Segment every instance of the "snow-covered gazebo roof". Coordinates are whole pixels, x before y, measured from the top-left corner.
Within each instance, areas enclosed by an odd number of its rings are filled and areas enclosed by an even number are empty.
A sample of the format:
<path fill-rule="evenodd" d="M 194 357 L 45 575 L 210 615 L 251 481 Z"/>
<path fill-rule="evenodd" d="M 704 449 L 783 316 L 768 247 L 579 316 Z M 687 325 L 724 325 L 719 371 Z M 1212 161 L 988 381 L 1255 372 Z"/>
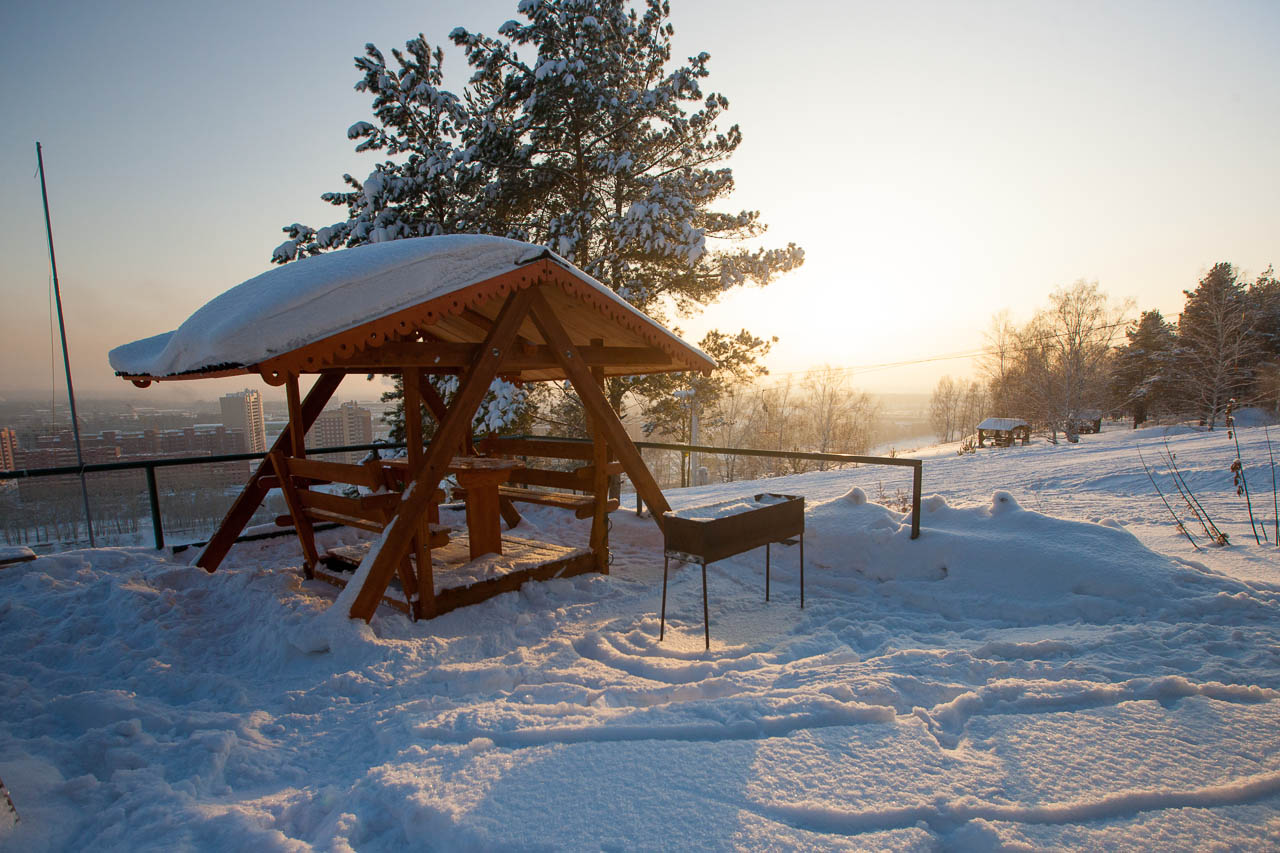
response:
<path fill-rule="evenodd" d="M 574 344 L 586 347 L 597 341 L 593 364 L 609 375 L 712 369 L 715 361 L 615 295 L 609 288 L 544 248 L 508 239 L 481 235 L 449 235 L 392 241 L 326 253 L 274 268 L 226 291 L 195 312 L 178 329 L 114 348 L 108 358 L 118 375 L 144 385 L 151 381 L 257 373 L 277 385 L 283 376 L 335 367 L 371 368 L 394 359 L 369 357 L 390 342 L 402 346 L 428 340 L 439 346 L 479 344 L 508 293 L 538 283 L 560 285 L 544 289 Z M 565 373 L 538 349 L 546 344 L 531 321 L 520 329 L 521 346 L 505 361 L 500 375 L 526 380 L 562 379 Z M 449 373 L 449 360 L 436 353 L 436 364 Z"/>
<path fill-rule="evenodd" d="M 991 417 L 982 421 L 977 427 L 981 430 L 1004 431 L 1010 431 L 1018 427 L 1029 428 L 1029 424 L 1025 420 L 1014 418 L 1005 418 Z"/>

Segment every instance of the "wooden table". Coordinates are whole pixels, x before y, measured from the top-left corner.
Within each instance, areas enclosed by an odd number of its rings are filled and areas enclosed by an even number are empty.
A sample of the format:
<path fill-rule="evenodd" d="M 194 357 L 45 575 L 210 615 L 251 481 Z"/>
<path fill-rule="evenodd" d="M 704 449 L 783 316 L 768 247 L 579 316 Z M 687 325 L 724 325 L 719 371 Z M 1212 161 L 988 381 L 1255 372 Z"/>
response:
<path fill-rule="evenodd" d="M 468 456 L 454 456 L 446 469 L 448 473 L 455 475 L 459 486 L 466 490 L 466 515 L 471 559 L 490 553 L 502 554 L 500 502 L 498 487 L 509 478 L 512 471 L 526 466 L 515 459 Z M 408 469 L 408 460 L 401 458 L 382 461 L 384 466 Z"/>
<path fill-rule="evenodd" d="M 524 467 L 522 463 L 513 459 L 478 457 L 455 457 L 447 470 L 456 476 L 458 485 L 466 490 L 466 515 L 471 559 L 490 553 L 502 554 L 499 486 L 509 478 L 513 470 Z"/>

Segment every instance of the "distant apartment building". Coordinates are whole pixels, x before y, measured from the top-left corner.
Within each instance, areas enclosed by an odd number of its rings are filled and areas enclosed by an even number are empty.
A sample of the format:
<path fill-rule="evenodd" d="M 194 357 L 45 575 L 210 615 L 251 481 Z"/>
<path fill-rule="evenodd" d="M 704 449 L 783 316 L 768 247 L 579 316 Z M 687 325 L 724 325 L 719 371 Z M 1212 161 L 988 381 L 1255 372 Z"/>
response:
<path fill-rule="evenodd" d="M 216 456 L 243 452 L 244 438 L 240 430 L 229 430 L 221 425 L 204 425 L 180 429 L 131 431 L 106 430 L 99 433 L 81 435 L 82 457 L 86 464 L 138 461 L 163 458 Z M 224 489 L 241 486 L 247 479 L 249 463 L 242 461 L 157 468 L 158 481 L 163 491 L 181 492 L 198 488 Z M 15 467 L 25 469 L 72 467 L 78 465 L 74 436 L 69 429 L 56 434 L 36 436 L 34 447 L 15 451 Z M 78 489 L 78 478 L 52 477 L 18 481 L 23 500 L 52 496 L 60 486 L 65 490 Z M 101 489 L 110 484 L 115 488 L 133 487 L 144 488 L 143 471 L 133 470 L 91 473 L 89 479 Z"/>
<path fill-rule="evenodd" d="M 16 456 L 18 448 L 16 431 L 11 428 L 0 428 L 0 470 L 13 470 L 17 468 L 16 461 Z"/>
<path fill-rule="evenodd" d="M 221 425 L 199 425 L 182 429 L 127 431 L 108 430 L 93 434 L 81 434 L 81 444 L 86 462 L 113 461 L 118 458 L 200 456 L 241 453 L 245 443 L 242 431 L 228 429 Z M 24 468 L 61 467 L 78 464 L 73 433 L 67 430 L 56 434 L 36 436 L 34 447 L 15 453 Z"/>
<path fill-rule="evenodd" d="M 243 446 L 239 452 L 267 452 L 265 424 L 261 395 L 257 390 L 245 389 L 244 391 L 225 395 L 219 399 L 223 425 L 229 431 L 239 431 L 243 438 Z"/>
<path fill-rule="evenodd" d="M 372 443 L 372 412 L 351 400 L 338 407 L 322 411 L 306 436 L 306 445 L 309 449 L 364 444 Z M 361 450 L 329 457 L 337 461 L 356 463 L 366 454 Z"/>

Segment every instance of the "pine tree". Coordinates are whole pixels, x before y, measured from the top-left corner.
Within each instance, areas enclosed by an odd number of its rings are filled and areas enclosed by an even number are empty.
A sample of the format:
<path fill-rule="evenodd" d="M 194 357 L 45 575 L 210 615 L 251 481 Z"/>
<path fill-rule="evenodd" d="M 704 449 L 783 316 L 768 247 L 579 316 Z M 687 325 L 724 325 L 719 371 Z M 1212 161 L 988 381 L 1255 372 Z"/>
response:
<path fill-rule="evenodd" d="M 348 138 L 357 141 L 356 152 L 373 151 L 404 159 L 379 162 L 362 182 L 347 174 L 342 177 L 350 189 L 322 194 L 322 200 L 346 209 L 346 219 L 320 229 L 296 223 L 283 228 L 290 237 L 273 251 L 273 262 L 282 263 L 331 249 L 404 238 L 484 230 L 489 223 L 477 199 L 489 176 L 482 164 L 470 160 L 461 135 L 470 122 L 470 114 L 462 100 L 442 88 L 442 49 L 432 49 L 421 34 L 407 43 L 404 51 L 392 50 L 397 68 L 388 67 L 383 54 L 372 44 L 366 44 L 364 56 L 355 58 L 355 67 L 363 73 L 355 88 L 373 94 L 372 112 L 378 123 L 358 121 L 348 129 Z"/>
<path fill-rule="evenodd" d="M 1175 380 L 1179 397 L 1190 410 L 1212 429 L 1231 398 L 1242 396 L 1251 384 L 1260 348 L 1255 334 L 1244 287 L 1238 280 L 1238 273 L 1230 263 L 1223 262 L 1215 265 L 1193 291 L 1184 291 L 1187 298 L 1178 323 L 1177 345 L 1174 352 Z"/>
<path fill-rule="evenodd" d="M 431 49 L 421 34 L 393 54 L 394 68 L 373 44 L 355 62 L 362 75 L 355 88 L 372 93 L 374 122 L 359 121 L 347 131 L 359 151 L 380 151 L 389 155 L 363 182 L 344 175 L 349 190 L 324 194 L 323 199 L 346 209 L 347 219 L 318 230 L 295 222 L 284 229 L 290 238 L 272 254 L 278 264 L 334 248 L 399 238 L 458 232 L 498 234 L 548 246 L 660 321 L 697 312 L 732 288 L 750 283 L 762 285 L 804 262 L 800 247 L 760 248 L 753 243 L 766 229 L 756 211 L 723 212 L 712 208 L 734 190 L 733 174 L 724 164 L 743 140 L 739 127 L 719 128 L 728 101 L 722 94 L 703 92 L 710 55 L 701 53 L 682 64 L 672 63 L 670 10 L 665 0 L 646 0 L 640 12 L 620 0 L 520 0 L 520 19 L 502 24 L 495 38 L 456 28 L 450 36 L 465 52 L 474 74 L 460 97 L 442 88 L 442 51 Z M 665 392 L 666 379 L 643 378 L 610 379 L 607 396 L 619 411 L 628 390 L 652 401 Z"/>
<path fill-rule="evenodd" d="M 1257 340 L 1261 348 L 1272 358 L 1280 356 L 1280 278 L 1276 277 L 1273 267 L 1269 267 L 1248 287 L 1247 300 Z"/>
<path fill-rule="evenodd" d="M 1126 330 L 1127 344 L 1117 349 L 1112 371 L 1112 394 L 1115 405 L 1131 412 L 1135 429 L 1151 415 L 1169 409 L 1172 403 L 1170 396 L 1170 377 L 1172 355 L 1176 342 L 1174 327 L 1164 319 L 1159 310 L 1144 311 L 1138 321 Z"/>
<path fill-rule="evenodd" d="M 1275 413 L 1280 414 L 1280 282 L 1271 266 L 1249 286 L 1248 295 L 1251 313 L 1255 321 L 1256 338 L 1262 351 L 1261 362 L 1257 369 L 1253 395 L 1260 405 L 1269 405 Z"/>
<path fill-rule="evenodd" d="M 536 243 L 545 244 L 655 318 L 666 321 L 669 309 L 683 317 L 717 300 L 726 290 L 751 282 L 762 285 L 803 262 L 803 251 L 793 244 L 777 249 L 746 248 L 741 244 L 766 230 L 756 211 L 725 213 L 711 208 L 734 190 L 732 171 L 721 164 L 735 152 L 743 137 L 736 124 L 721 133 L 717 126 L 729 101 L 721 94 L 704 92 L 700 84 L 709 74 L 706 52 L 671 68 L 671 26 L 666 2 L 647 0 L 642 15 L 619 0 L 524 0 L 518 8 L 525 20 L 504 23 L 497 39 L 459 29 L 451 33 L 476 71 L 472 84 L 490 94 L 484 109 L 476 113 L 475 156 L 493 169 L 493 180 L 484 195 L 508 215 L 508 232 Z M 609 382 L 610 402 L 618 409 L 630 389 L 656 405 L 669 381 L 657 379 Z"/>
<path fill-rule="evenodd" d="M 706 52 L 670 69 L 672 27 L 666 2 L 647 0 L 643 16 L 619 0 L 524 0 L 518 8 L 528 22 L 508 21 L 496 39 L 458 29 L 451 34 L 477 72 L 474 80 L 494 97 L 476 117 L 475 149 L 496 171 L 488 197 L 506 200 L 510 229 L 552 249 L 612 288 L 638 308 L 661 318 L 667 296 L 681 313 L 714 302 L 724 291 L 750 281 L 762 284 L 802 263 L 803 252 L 793 244 L 780 249 L 713 248 L 759 236 L 765 229 L 756 211 L 721 213 L 710 206 L 733 192 L 732 170 L 715 166 L 733 155 L 743 138 L 737 125 L 719 133 L 716 128 L 729 101 L 719 93 L 704 93 L 700 84 L 709 74 Z M 536 52 L 528 63 L 519 56 L 522 47 Z"/>

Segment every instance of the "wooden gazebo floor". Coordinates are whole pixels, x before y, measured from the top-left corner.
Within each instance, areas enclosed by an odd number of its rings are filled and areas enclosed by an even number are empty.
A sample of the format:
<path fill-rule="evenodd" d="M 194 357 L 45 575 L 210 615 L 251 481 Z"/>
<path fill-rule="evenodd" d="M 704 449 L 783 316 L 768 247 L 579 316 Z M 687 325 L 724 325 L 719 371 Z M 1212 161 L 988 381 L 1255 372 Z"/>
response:
<path fill-rule="evenodd" d="M 469 556 L 469 539 L 465 531 L 453 534 L 448 545 L 430 550 L 435 588 L 436 616 L 463 606 L 475 604 L 502 593 L 518 590 L 525 582 L 578 575 L 595 570 L 594 557 L 589 549 L 570 547 L 505 535 L 501 536 L 503 555 L 490 554 L 474 559 Z M 365 542 L 331 548 L 323 554 L 315 571 L 315 578 L 343 588 L 373 543 Z M 397 580 L 387 586 L 381 602 L 407 613 L 409 609 Z"/>

